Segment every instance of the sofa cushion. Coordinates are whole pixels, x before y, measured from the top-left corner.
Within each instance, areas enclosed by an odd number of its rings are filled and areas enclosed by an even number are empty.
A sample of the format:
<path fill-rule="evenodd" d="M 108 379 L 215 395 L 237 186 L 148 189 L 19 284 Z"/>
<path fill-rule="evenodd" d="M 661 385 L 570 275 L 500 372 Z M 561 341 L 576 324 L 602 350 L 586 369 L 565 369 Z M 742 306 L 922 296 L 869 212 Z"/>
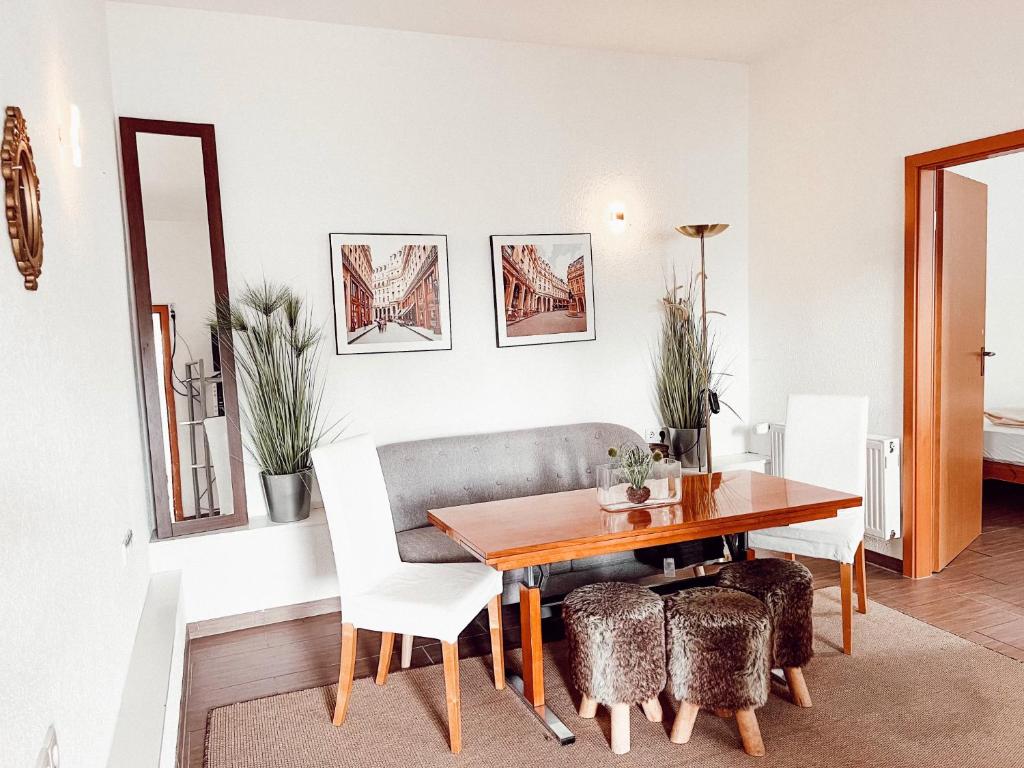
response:
<path fill-rule="evenodd" d="M 472 562 L 476 559 L 464 548 L 433 525 L 399 532 L 395 535 L 401 560 L 408 563 L 441 563 Z"/>
<path fill-rule="evenodd" d="M 626 427 L 605 423 L 586 423 L 513 431 L 421 440 L 380 446 L 378 450 L 396 531 L 401 532 L 426 526 L 428 509 L 585 488 L 595 486 L 594 466 L 607 462 L 607 449 L 626 441 L 642 444 L 642 437 Z"/>
<path fill-rule="evenodd" d="M 593 556 L 577 559 L 572 561 L 572 571 L 580 571 L 611 566 L 621 563 L 635 560 L 634 550 L 625 551 Z"/>
<path fill-rule="evenodd" d="M 422 527 L 396 533 L 397 543 L 401 559 L 405 562 L 414 563 L 437 563 L 472 562 L 476 559 L 464 548 L 433 525 Z M 568 572 L 571 567 L 571 560 L 543 566 L 546 572 L 553 574 Z M 506 572 L 506 581 L 512 580 L 518 582 L 523 578 L 521 569 Z"/>

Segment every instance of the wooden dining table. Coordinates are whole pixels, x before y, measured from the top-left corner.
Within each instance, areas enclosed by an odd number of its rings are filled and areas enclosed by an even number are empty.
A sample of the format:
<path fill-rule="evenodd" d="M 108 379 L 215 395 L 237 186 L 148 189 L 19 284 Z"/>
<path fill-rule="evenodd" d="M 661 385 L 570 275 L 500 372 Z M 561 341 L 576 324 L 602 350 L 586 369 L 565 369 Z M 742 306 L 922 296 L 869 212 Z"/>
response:
<path fill-rule="evenodd" d="M 542 610 L 541 590 L 534 572 L 536 567 L 574 559 L 712 537 L 737 535 L 738 543 L 732 550 L 733 559 L 743 558 L 747 531 L 835 517 L 841 509 L 862 506 L 862 497 L 743 469 L 738 471 L 682 476 L 682 500 L 676 504 L 611 512 L 601 509 L 594 488 L 501 500 L 430 510 L 427 519 L 479 560 L 501 571 L 525 569 L 520 588 L 520 607 L 522 650 L 522 677 L 510 675 L 508 681 L 550 733 L 563 744 L 573 743 L 573 733 L 545 703 L 541 618 Z M 679 588 L 700 584 L 698 580 L 680 581 Z"/>

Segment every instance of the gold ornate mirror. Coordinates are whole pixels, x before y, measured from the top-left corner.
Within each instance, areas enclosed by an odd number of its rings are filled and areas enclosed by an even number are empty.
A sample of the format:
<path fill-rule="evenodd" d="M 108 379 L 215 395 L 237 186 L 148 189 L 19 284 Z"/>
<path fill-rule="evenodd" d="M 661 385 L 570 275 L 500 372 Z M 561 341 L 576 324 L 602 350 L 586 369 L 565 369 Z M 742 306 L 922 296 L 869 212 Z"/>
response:
<path fill-rule="evenodd" d="M 37 290 L 43 262 L 43 243 L 41 219 L 39 183 L 25 121 L 19 107 L 7 106 L 2 147 L 0 151 L 0 164 L 5 182 L 5 209 L 9 235 L 18 268 L 23 277 L 26 290 Z"/>

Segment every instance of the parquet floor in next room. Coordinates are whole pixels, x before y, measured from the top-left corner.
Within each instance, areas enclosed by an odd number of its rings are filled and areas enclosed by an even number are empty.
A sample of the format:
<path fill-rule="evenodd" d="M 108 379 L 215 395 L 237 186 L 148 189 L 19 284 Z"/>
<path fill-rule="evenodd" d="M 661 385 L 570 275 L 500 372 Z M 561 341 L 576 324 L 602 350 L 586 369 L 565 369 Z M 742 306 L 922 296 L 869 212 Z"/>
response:
<path fill-rule="evenodd" d="M 873 565 L 868 564 L 868 589 L 871 599 L 1019 661 L 1024 661 L 1024 486 L 986 482 L 983 533 L 950 566 L 930 579 L 914 581 Z M 202 768 L 207 714 L 212 708 L 279 693 L 335 683 L 339 672 L 340 625 L 338 614 L 327 614 L 196 639 L 190 645 L 191 678 L 186 717 L 188 762 L 184 768 Z M 466 657 L 490 653 L 485 613 L 460 637 L 460 655 Z M 360 631 L 355 675 L 370 676 L 376 672 L 379 634 Z M 414 667 L 441 663 L 440 644 L 417 637 L 413 657 Z M 804 560 L 813 571 L 818 588 L 838 584 L 838 566 L 826 561 Z M 505 610 L 506 647 L 519 647 L 517 605 Z M 555 640 L 562 636 L 558 618 L 545 620 L 545 640 Z M 400 653 L 395 652 L 392 664 L 397 667 Z"/>

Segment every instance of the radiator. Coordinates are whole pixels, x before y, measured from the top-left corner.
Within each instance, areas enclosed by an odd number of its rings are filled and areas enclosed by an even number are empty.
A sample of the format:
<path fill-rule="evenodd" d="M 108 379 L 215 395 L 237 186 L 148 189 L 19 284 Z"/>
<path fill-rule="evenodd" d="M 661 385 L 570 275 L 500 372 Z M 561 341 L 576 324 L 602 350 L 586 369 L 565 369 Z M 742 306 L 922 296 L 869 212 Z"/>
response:
<path fill-rule="evenodd" d="M 884 540 L 900 537 L 902 532 L 900 439 L 895 438 L 869 435 L 867 441 L 866 486 L 864 494 L 865 530 L 867 535 Z M 781 424 L 771 424 L 768 431 L 769 443 L 769 475 L 784 476 L 784 442 L 785 426 Z"/>

